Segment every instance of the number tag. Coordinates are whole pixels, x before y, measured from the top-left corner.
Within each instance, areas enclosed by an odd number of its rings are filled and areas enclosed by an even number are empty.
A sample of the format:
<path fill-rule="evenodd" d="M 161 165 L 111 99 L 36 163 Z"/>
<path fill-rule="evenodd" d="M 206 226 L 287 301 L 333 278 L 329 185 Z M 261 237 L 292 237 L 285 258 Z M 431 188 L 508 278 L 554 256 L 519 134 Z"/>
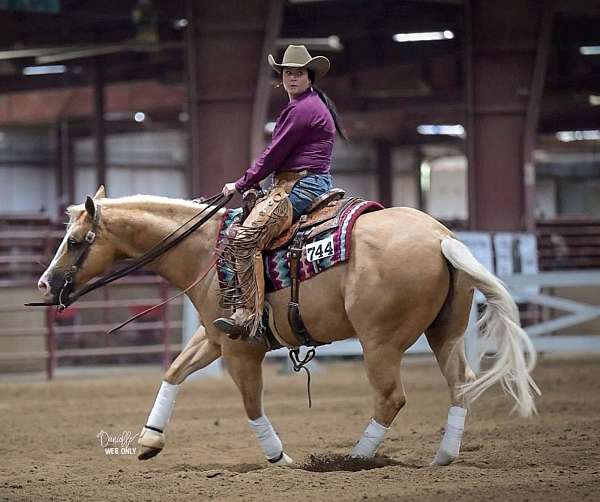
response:
<path fill-rule="evenodd" d="M 306 252 L 307 260 L 311 262 L 319 260 L 324 258 L 329 257 L 334 255 L 334 247 L 333 234 L 328 237 L 314 242 L 306 245 Z"/>

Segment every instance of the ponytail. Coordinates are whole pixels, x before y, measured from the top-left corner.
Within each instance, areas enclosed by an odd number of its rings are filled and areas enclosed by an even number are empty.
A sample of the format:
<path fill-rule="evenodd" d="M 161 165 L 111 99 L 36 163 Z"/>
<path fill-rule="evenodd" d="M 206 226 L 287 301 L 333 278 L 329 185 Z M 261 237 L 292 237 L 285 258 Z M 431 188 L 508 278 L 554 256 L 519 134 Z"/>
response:
<path fill-rule="evenodd" d="M 348 137 L 334 103 L 325 93 L 324 91 L 319 88 L 314 84 L 315 76 L 314 71 L 309 69 L 308 74 L 313 89 L 331 113 L 335 126 L 337 132 L 344 141 L 348 142 Z"/>

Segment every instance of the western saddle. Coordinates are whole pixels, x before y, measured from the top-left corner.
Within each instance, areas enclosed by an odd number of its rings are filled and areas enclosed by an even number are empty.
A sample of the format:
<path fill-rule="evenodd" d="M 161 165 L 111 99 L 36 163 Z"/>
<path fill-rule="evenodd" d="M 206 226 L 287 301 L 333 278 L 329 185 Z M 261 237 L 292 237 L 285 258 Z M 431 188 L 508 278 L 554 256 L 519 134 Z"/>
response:
<path fill-rule="evenodd" d="M 290 243 L 299 232 L 303 233 L 304 241 L 309 239 L 326 231 L 336 227 L 339 223 L 339 217 L 342 211 L 347 205 L 356 199 L 344 199 L 345 191 L 339 188 L 335 188 L 323 194 L 315 199 L 300 218 L 287 230 L 272 240 L 264 250 L 264 252 L 274 251 L 285 246 Z M 258 192 L 255 190 L 250 190 L 244 194 L 244 211 L 243 220 L 248 215 L 258 198 Z"/>

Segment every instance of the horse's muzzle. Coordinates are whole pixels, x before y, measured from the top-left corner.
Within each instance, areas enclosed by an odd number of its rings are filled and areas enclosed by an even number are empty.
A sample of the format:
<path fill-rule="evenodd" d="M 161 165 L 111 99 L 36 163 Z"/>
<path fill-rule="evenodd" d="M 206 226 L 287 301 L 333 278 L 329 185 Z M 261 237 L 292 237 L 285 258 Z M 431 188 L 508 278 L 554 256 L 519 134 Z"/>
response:
<path fill-rule="evenodd" d="M 58 305 L 67 301 L 73 289 L 72 284 L 66 284 L 65 281 L 66 274 L 63 272 L 55 271 L 52 273 L 47 275 L 43 275 L 38 282 L 38 289 L 46 301 L 50 301 Z"/>

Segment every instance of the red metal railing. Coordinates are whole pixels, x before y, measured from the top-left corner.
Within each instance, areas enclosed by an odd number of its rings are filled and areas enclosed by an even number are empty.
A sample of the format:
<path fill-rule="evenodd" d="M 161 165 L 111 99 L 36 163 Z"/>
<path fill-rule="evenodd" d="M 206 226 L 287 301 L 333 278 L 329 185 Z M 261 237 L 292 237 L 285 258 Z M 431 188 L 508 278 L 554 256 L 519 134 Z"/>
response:
<path fill-rule="evenodd" d="M 179 344 L 171 344 L 171 336 L 175 334 L 179 338 L 182 325 L 180 316 L 171 316 L 173 306 L 181 306 L 182 300 L 177 299 L 125 327 L 114 335 L 107 335 L 108 330 L 118 322 L 167 299 L 169 291 L 169 285 L 159 277 L 151 275 L 137 275 L 124 278 L 92 295 L 94 299 L 80 301 L 60 314 L 53 308 L 46 309 L 44 323 L 32 328 L 27 318 L 27 312 L 39 312 L 39 308 L 27 308 L 18 303 L 0 305 L 0 341 L 5 337 L 44 337 L 45 349 L 13 351 L 14 343 L 3 344 L 11 349 L 0 351 L 0 370 L 12 362 L 29 362 L 45 358 L 47 378 L 51 379 L 60 362 L 77 364 L 89 358 L 95 363 L 99 358 L 126 359 L 134 362 L 149 354 L 162 354 L 162 363 L 164 367 L 170 363 L 173 353 L 181 349 Z M 55 251 L 64 234 L 63 226 L 52 222 L 45 215 L 2 215 L 0 226 L 0 287 L 5 291 L 13 289 L 23 295 L 23 288 L 32 288 L 31 300 L 36 298 L 35 283 Z M 140 295 L 140 288 L 147 288 L 139 299 L 115 299 L 111 292 L 120 287 L 136 287 L 135 295 Z M 17 326 L 11 328 L 9 323 L 2 322 L 2 314 L 10 314 L 6 318 L 16 316 Z M 123 338 L 142 344 L 124 345 Z M 153 339 L 156 343 L 145 343 L 144 337 Z M 99 345 L 99 336 L 105 337 Z"/>
<path fill-rule="evenodd" d="M 170 307 L 181 306 L 182 300 L 178 298 L 156 310 L 149 320 L 136 321 L 124 327 L 114 335 L 105 336 L 115 323 L 113 308 L 126 308 L 126 315 L 132 315 L 152 305 L 160 303 L 168 298 L 169 286 L 164 280 L 156 276 L 134 276 L 124 278 L 108 286 L 102 300 L 91 300 L 78 302 L 68 310 L 76 309 L 80 312 L 102 310 L 102 322 L 77 322 L 71 325 L 60 325 L 60 316 L 54 307 L 47 307 L 45 313 L 45 326 L 31 327 L 0 328 L 0 337 L 45 337 L 45 351 L 5 351 L 0 354 L 0 362 L 19 361 L 46 359 L 46 372 L 48 379 L 52 379 L 59 361 L 65 358 L 73 358 L 117 356 L 133 356 L 147 354 L 162 354 L 162 364 L 164 368 L 170 364 L 173 354 L 181 350 L 181 344 L 171 344 L 172 331 L 181 332 L 182 324 L 181 320 L 169 319 Z M 154 297 L 147 297 L 128 300 L 110 299 L 110 288 L 126 286 L 148 286 L 156 288 L 158 295 Z M 111 341 L 111 337 L 118 339 L 120 333 L 126 334 L 131 332 L 140 333 L 160 332 L 160 343 L 137 345 L 115 346 Z M 105 334 L 103 346 L 98 347 L 60 348 L 58 342 L 59 338 L 63 340 L 76 336 L 83 340 L 83 346 L 94 337 Z M 36 308 L 15 304 L 0 306 L 0 315 L 4 313 L 19 313 L 34 312 Z"/>

